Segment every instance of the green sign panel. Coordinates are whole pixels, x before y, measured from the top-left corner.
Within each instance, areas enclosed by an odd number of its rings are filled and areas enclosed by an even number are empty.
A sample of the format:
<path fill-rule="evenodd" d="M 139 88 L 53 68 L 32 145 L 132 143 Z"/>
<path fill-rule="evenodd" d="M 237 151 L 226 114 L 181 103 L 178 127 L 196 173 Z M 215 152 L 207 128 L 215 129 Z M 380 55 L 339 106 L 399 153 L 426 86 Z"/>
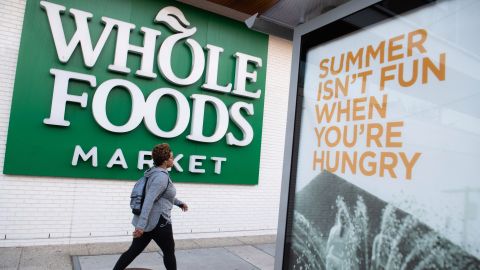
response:
<path fill-rule="evenodd" d="M 112 179 L 137 179 L 145 169 L 152 165 L 150 152 L 154 145 L 165 142 L 170 144 L 174 152 L 173 180 L 180 182 L 239 184 L 257 184 L 258 180 L 265 87 L 268 36 L 249 30 L 241 23 L 172 1 L 147 0 L 95 1 L 28 1 L 22 35 L 10 120 L 4 169 L 5 174 Z"/>

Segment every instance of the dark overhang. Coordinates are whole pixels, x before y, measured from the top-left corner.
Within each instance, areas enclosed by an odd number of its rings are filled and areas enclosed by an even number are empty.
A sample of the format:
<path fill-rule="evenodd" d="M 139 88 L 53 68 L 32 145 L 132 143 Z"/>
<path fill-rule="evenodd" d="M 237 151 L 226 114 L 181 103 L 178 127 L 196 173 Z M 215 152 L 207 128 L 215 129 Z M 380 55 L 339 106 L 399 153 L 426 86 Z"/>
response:
<path fill-rule="evenodd" d="M 278 36 L 289 40 L 293 40 L 293 29 L 297 26 L 310 20 L 329 10 L 349 1 L 350 0 L 207 0 L 177 0 L 179 1 L 226 17 L 245 22 L 248 27 L 254 30 L 268 34 Z"/>

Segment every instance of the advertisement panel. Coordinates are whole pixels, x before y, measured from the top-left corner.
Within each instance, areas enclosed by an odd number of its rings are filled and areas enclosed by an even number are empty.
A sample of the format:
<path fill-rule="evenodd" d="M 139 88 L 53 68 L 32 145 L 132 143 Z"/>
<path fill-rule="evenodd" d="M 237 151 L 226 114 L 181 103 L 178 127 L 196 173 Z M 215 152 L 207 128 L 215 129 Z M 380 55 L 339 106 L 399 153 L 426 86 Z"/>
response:
<path fill-rule="evenodd" d="M 12 103 L 4 168 L 4 174 L 114 179 L 137 179 L 142 171 L 153 164 L 150 153 L 154 145 L 164 142 L 169 143 L 174 151 L 175 161 L 172 173 L 176 182 L 202 182 L 232 184 L 257 184 L 259 167 L 264 102 L 268 36 L 248 30 L 244 24 L 173 1 L 144 0 L 100 1 L 71 1 L 67 0 L 33 1 L 27 2 Z"/>
<path fill-rule="evenodd" d="M 480 184 L 478 180 L 480 159 L 480 58 L 479 35 L 473 35 L 480 26 L 478 18 L 480 2 L 472 0 L 435 2 L 309 48 L 305 56 L 305 71 L 303 79 L 299 79 L 299 96 L 303 97 L 298 135 L 298 155 L 291 160 L 295 165 L 293 198 L 289 203 L 284 264 L 284 269 L 480 269 Z M 359 16 L 354 19 L 347 17 L 342 21 L 357 25 Z"/>

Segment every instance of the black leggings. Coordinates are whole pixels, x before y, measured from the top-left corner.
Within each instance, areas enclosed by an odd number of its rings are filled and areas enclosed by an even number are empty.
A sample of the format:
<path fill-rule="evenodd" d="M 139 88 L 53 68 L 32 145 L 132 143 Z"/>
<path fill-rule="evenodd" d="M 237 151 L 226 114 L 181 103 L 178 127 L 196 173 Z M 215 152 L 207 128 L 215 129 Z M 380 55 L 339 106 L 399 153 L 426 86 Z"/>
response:
<path fill-rule="evenodd" d="M 175 252 L 175 245 L 173 237 L 172 226 L 171 224 L 164 225 L 163 228 L 161 225 L 166 223 L 163 217 L 161 217 L 159 222 L 155 229 L 149 232 L 145 232 L 140 238 L 134 238 L 132 243 L 128 250 L 121 255 L 115 266 L 112 270 L 123 270 L 145 249 L 152 239 L 154 240 L 161 249 L 163 253 L 163 258 L 164 264 L 167 270 L 177 270 L 176 263 Z"/>

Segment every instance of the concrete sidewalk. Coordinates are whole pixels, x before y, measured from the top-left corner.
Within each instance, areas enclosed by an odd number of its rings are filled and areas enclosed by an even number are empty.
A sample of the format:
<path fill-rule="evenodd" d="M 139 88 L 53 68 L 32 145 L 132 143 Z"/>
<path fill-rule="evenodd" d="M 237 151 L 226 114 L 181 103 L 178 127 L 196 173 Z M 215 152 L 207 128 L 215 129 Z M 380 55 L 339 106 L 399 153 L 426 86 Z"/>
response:
<path fill-rule="evenodd" d="M 259 236 L 176 240 L 176 256 L 179 270 L 204 269 L 224 270 L 236 269 L 240 270 L 255 269 L 274 269 L 275 235 Z M 131 243 L 109 243 L 87 244 L 4 248 L 0 248 L 0 270 L 34 270 L 38 269 L 67 270 L 96 270 L 111 269 L 122 252 L 126 250 Z M 164 269 L 162 255 L 155 243 L 153 241 L 146 249 L 129 267 L 131 268 Z"/>

